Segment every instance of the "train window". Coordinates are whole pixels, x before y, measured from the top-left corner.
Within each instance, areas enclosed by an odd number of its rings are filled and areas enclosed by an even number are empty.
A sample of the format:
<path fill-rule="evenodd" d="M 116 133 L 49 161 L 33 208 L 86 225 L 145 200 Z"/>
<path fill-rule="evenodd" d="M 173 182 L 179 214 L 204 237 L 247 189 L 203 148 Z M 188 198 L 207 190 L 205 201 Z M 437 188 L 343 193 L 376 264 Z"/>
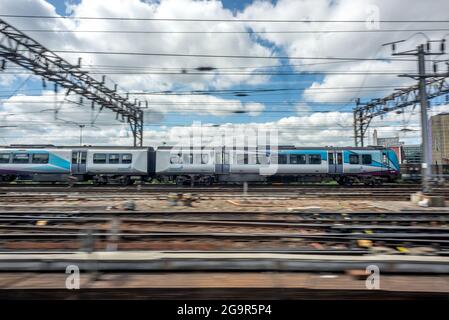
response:
<path fill-rule="evenodd" d="M 86 164 L 87 152 L 81 152 L 81 164 Z"/>
<path fill-rule="evenodd" d="M 225 152 L 223 158 L 223 164 L 229 164 L 230 162 L 230 156 L 229 152 Z"/>
<path fill-rule="evenodd" d="M 244 164 L 245 164 L 245 155 L 243 153 L 239 153 L 238 155 L 237 153 L 237 164 L 241 165 Z"/>
<path fill-rule="evenodd" d="M 96 164 L 105 164 L 106 162 L 107 155 L 105 154 L 99 154 L 97 153 L 93 155 L 93 163 Z"/>
<path fill-rule="evenodd" d="M 366 165 L 370 165 L 372 162 L 372 156 L 368 154 L 364 154 L 363 156 L 362 154 L 362 164 Z"/>
<path fill-rule="evenodd" d="M 342 165 L 343 164 L 342 157 L 342 153 L 340 152 L 338 153 L 337 154 L 337 163 L 338 165 Z"/>
<path fill-rule="evenodd" d="M 332 153 L 328 153 L 328 163 L 329 165 L 333 165 L 334 163 L 334 154 Z"/>
<path fill-rule="evenodd" d="M 1 153 L 0 156 L 0 163 L 9 163 L 10 158 L 10 154 L 8 153 Z"/>
<path fill-rule="evenodd" d="M 18 153 L 13 155 L 13 163 L 29 163 L 29 154 L 27 153 Z"/>
<path fill-rule="evenodd" d="M 201 154 L 201 163 L 203 164 L 207 164 L 209 161 L 209 155 L 207 154 Z"/>
<path fill-rule="evenodd" d="M 193 154 L 183 154 L 183 163 L 188 164 L 193 164 Z"/>
<path fill-rule="evenodd" d="M 45 153 L 40 154 L 38 153 L 32 155 L 32 163 L 48 163 L 49 159 L 49 154 Z"/>
<path fill-rule="evenodd" d="M 77 152 L 73 152 L 72 155 L 72 164 L 77 164 Z"/>
<path fill-rule="evenodd" d="M 194 163 L 197 164 L 203 163 L 201 161 L 201 154 L 194 154 Z"/>
<path fill-rule="evenodd" d="M 321 155 L 317 154 L 311 154 L 313 155 L 309 155 L 309 164 L 321 164 L 322 160 Z"/>
<path fill-rule="evenodd" d="M 118 164 L 119 162 L 119 158 L 120 160 L 119 154 L 109 154 L 108 157 L 108 162 L 111 164 Z"/>
<path fill-rule="evenodd" d="M 257 157 L 257 154 L 249 154 L 249 158 L 248 163 L 251 164 L 259 164 Z"/>
<path fill-rule="evenodd" d="M 306 164 L 306 155 L 304 154 L 291 154 L 290 157 L 290 164 Z"/>
<path fill-rule="evenodd" d="M 122 154 L 121 157 L 121 163 L 124 164 L 128 164 L 132 163 L 132 154 Z"/>
<path fill-rule="evenodd" d="M 222 156 L 221 152 L 217 152 L 219 151 L 215 152 L 215 164 L 221 164 L 222 162 Z"/>
<path fill-rule="evenodd" d="M 279 154 L 278 157 L 278 164 L 287 164 L 287 155 L 285 154 Z"/>
<path fill-rule="evenodd" d="M 359 164 L 359 155 L 354 154 L 350 154 L 349 157 L 349 163 L 352 164 Z"/>

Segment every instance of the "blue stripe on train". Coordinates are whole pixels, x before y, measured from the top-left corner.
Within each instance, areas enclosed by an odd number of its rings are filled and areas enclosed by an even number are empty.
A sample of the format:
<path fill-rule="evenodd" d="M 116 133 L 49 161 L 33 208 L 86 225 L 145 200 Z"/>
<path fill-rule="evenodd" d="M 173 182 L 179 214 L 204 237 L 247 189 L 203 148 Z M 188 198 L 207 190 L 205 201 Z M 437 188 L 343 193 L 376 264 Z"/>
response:
<path fill-rule="evenodd" d="M 30 170 L 38 170 L 42 172 L 46 172 L 47 171 L 52 172 L 57 171 L 59 172 L 70 171 L 71 166 L 70 161 L 63 158 L 55 154 L 45 150 L 25 150 L 27 151 L 13 152 L 13 154 L 23 153 L 27 153 L 31 155 L 36 154 L 49 154 L 49 159 L 48 164 L 46 164 L 30 167 Z M 32 162 L 28 164 L 33 165 Z"/>

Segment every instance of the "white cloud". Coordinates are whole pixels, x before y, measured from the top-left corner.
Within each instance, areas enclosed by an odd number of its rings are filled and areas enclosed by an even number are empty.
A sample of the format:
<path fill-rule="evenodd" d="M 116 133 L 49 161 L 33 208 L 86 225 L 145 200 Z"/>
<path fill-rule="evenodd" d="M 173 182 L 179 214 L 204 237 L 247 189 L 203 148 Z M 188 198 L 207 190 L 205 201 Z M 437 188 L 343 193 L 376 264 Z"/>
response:
<path fill-rule="evenodd" d="M 46 97 L 17 95 L 3 102 L 0 117 L 3 124 L 18 126 L 12 130 L 7 128 L 0 129 L 0 137 L 9 144 L 18 143 L 46 143 L 68 145 L 77 145 L 79 141 L 80 130 L 77 124 L 85 124 L 83 131 L 84 143 L 102 145 L 110 144 L 129 145 L 133 140 L 127 124 L 118 122 L 112 112 L 104 110 L 91 128 L 89 120 L 94 119 L 98 111 L 91 112 L 88 106 L 79 107 L 67 102 L 62 105 L 58 102 L 56 106 L 60 108 L 55 121 L 55 96 L 48 91 L 43 93 Z M 241 141 L 243 131 L 252 132 L 267 130 L 277 130 L 279 144 L 285 144 L 303 146 L 321 146 L 325 145 L 346 146 L 353 144 L 352 113 L 346 112 L 330 112 L 324 113 L 316 112 L 308 115 L 285 117 L 275 121 L 266 122 L 236 123 L 228 123 L 217 126 L 209 123 L 199 123 L 169 126 L 162 126 L 156 130 L 151 127 L 147 126 L 144 135 L 145 145 L 157 146 L 163 144 L 189 143 L 191 132 L 201 133 L 203 143 L 213 142 L 220 145 L 222 132 L 227 134 L 226 143 L 232 141 L 233 136 Z M 401 139 L 409 143 L 416 143 L 420 140 L 419 123 L 419 110 L 418 106 L 413 113 L 410 106 L 406 115 L 391 113 L 382 118 L 374 118 L 371 128 L 377 128 L 379 137 L 389 137 L 399 135 Z M 449 104 L 432 107 L 431 115 L 449 111 Z M 61 93 L 56 97 L 56 101 L 63 101 L 65 95 Z M 406 133 L 400 131 L 403 127 L 417 131 Z M 78 98 L 70 96 L 67 100 L 77 102 Z M 235 107 L 244 108 L 236 103 Z M 184 108 L 180 104 L 175 108 Z M 161 123 L 157 118 L 156 123 Z"/>
<path fill-rule="evenodd" d="M 318 0 L 310 1 L 280 0 L 275 3 L 264 1 L 257 1 L 245 9 L 239 16 L 240 18 L 253 19 L 318 20 L 358 20 L 365 21 L 369 16 L 372 5 L 379 8 L 380 20 L 405 20 L 446 19 L 445 14 L 449 9 L 449 2 L 442 0 L 436 0 L 431 2 L 421 1 L 415 1 L 411 4 L 400 1 L 378 0 L 357 1 L 349 0 Z M 343 57 L 366 58 L 391 58 L 391 52 L 389 47 L 382 47 L 383 43 L 409 38 L 412 34 L 408 29 L 437 28 L 445 25 L 439 24 L 401 23 L 385 23 L 381 22 L 380 29 L 398 29 L 403 31 L 394 32 L 352 33 L 311 33 L 301 34 L 261 33 L 260 37 L 273 43 L 284 50 L 291 57 Z M 293 64 L 304 64 L 319 63 L 316 65 L 295 67 L 297 71 L 325 71 L 342 72 L 353 71 L 386 72 L 416 72 L 416 61 L 404 62 L 359 61 L 348 63 L 338 63 L 327 61 L 299 59 L 289 61 Z M 313 83 L 310 88 L 321 89 L 340 87 L 352 87 L 397 86 L 408 85 L 414 82 L 409 79 L 386 75 L 367 76 L 359 75 L 325 75 L 323 80 Z M 305 31 L 318 30 L 367 30 L 365 23 L 249 23 L 254 31 L 274 31 L 297 30 Z M 353 98 L 371 96 L 369 91 L 358 92 L 341 90 L 328 93 L 320 90 L 314 91 L 310 89 L 305 91 L 305 97 L 308 101 L 319 102 L 349 100 Z M 421 35 L 413 36 L 406 44 L 397 45 L 405 50 L 412 49 L 419 43 L 425 42 L 426 38 Z M 435 32 L 426 32 L 433 39 L 440 39 L 448 32 L 443 30 Z M 391 87 L 371 94 L 381 97 L 392 91 Z M 395 57 L 404 59 L 413 57 Z"/>
<path fill-rule="evenodd" d="M 84 98 L 82 106 L 79 97 L 75 95 L 65 96 L 63 91 L 56 95 L 51 91 L 43 91 L 41 95 L 33 96 L 18 94 L 0 102 L 0 119 L 4 125 L 13 126 L 13 129 L 7 130 L 3 129 L 1 136 L 10 143 L 23 143 L 24 137 L 27 143 L 40 143 L 77 144 L 79 140 L 79 125 L 84 123 L 84 142 L 94 144 L 121 144 L 132 143 L 127 123 L 120 123 L 112 112 L 104 108 L 99 115 L 99 107 L 91 109 L 91 103 Z M 253 103 L 243 103 L 239 100 L 223 99 L 212 96 L 159 96 L 158 100 L 152 101 L 147 111 L 145 108 L 145 125 L 163 124 L 165 113 L 176 112 L 188 114 L 208 114 L 222 117 L 231 114 L 244 112 L 253 115 L 259 114 L 264 108 L 263 104 Z"/>
<path fill-rule="evenodd" d="M 262 45 L 258 38 L 267 41 L 290 57 L 392 57 L 388 48 L 381 48 L 382 43 L 407 38 L 411 33 L 399 31 L 388 33 L 345 33 L 301 34 L 261 33 L 256 38 L 245 34 L 156 34 L 28 33 L 51 49 L 174 53 L 273 56 L 271 49 Z M 294 105 L 300 116 L 285 117 L 269 122 L 263 119 L 258 122 L 238 124 L 225 124 L 220 127 L 203 127 L 204 139 L 220 137 L 219 131 L 233 126 L 240 128 L 279 129 L 279 139 L 282 144 L 309 145 L 353 145 L 352 113 L 344 112 L 312 113 L 310 106 L 314 103 L 328 103 L 349 100 L 356 97 L 383 96 L 392 92 L 392 88 L 372 92 L 356 89 L 365 87 L 410 85 L 414 80 L 388 75 L 345 75 L 331 74 L 310 84 L 303 97 L 306 102 Z M 267 1 L 256 1 L 237 14 L 238 18 L 263 19 L 366 20 L 368 5 L 377 5 L 380 9 L 380 20 L 424 19 L 446 19 L 449 4 L 446 0 L 414 1 L 412 5 L 404 5 L 404 1 L 371 0 L 367 1 L 335 0 L 280 0 L 274 3 Z M 91 20 L 50 19 L 7 19 L 19 29 L 121 30 L 174 31 L 197 30 L 242 31 L 249 27 L 257 31 L 312 30 L 338 30 L 355 28 L 352 24 L 303 23 L 234 23 Z M 52 96 L 40 104 L 33 103 L 45 99 L 41 97 L 15 96 L 0 106 L 0 117 L 6 125 L 19 125 L 12 130 L 0 129 L 0 136 L 10 143 L 33 143 L 78 144 L 79 130 L 76 124 L 64 124 L 55 121 L 53 111 L 38 111 L 53 108 Z M 218 1 L 169 0 L 155 1 L 121 0 L 84 0 L 69 6 L 69 14 L 76 16 L 168 18 L 189 18 L 230 19 L 235 16 Z M 140 75 L 106 75 L 129 91 L 197 90 L 259 84 L 271 85 L 270 77 L 264 76 L 226 74 L 196 75 L 149 74 Z M 164 124 L 164 118 L 168 112 L 220 116 L 227 116 L 236 112 L 244 112 L 254 116 L 261 115 L 265 105 L 258 103 L 244 103 L 236 99 L 224 99 L 213 96 L 180 96 L 169 95 L 151 97 L 150 108 L 146 113 L 147 124 Z M 83 55 L 83 66 L 95 65 L 112 66 L 123 68 L 129 66 L 138 67 L 137 71 L 178 69 L 205 66 L 232 68 L 245 66 L 253 70 L 267 61 L 256 59 L 194 58 L 114 55 Z M 58 114 L 60 118 L 87 125 L 84 130 L 85 142 L 93 144 L 131 144 L 131 137 L 126 124 L 118 123 L 113 114 L 105 109 L 96 121 L 100 129 L 88 126 L 91 113 L 88 105 L 82 108 L 65 104 Z M 359 61 L 355 63 L 329 63 L 321 61 L 291 59 L 292 64 L 327 63 L 295 67 L 296 71 L 340 72 L 359 71 L 381 72 L 414 71 L 417 67 L 415 61 L 407 62 Z M 373 121 L 371 128 L 378 128 L 379 136 L 400 135 L 409 141 L 417 141 L 420 131 L 404 134 L 399 131 L 404 120 L 410 128 L 419 128 L 419 118 L 416 112 L 405 121 L 403 115 L 391 114 Z M 56 15 L 55 8 L 44 0 L 2 0 L 2 12 L 16 14 Z M 190 133 L 191 123 L 171 128 L 169 122 L 166 127 L 153 130 L 146 127 L 144 144 L 158 145 L 162 142 L 173 143 Z M 380 24 L 383 29 L 418 29 L 430 25 L 412 24 Z M 417 35 L 409 41 L 404 49 L 409 49 L 426 39 Z M 0 86 L 9 87 L 14 78 L 2 76 Z M 76 64 L 78 55 L 65 54 L 66 59 Z M 430 32 L 432 38 L 439 39 L 447 32 Z M 434 112 L 447 111 L 448 106 L 433 107 Z M 354 90 L 331 90 L 341 86 L 357 88 Z M 280 61 L 270 60 L 270 65 L 277 65 Z M 367 26 L 360 24 L 357 28 L 362 30 Z M 26 105 L 17 101 L 32 102 Z M 61 93 L 57 99 L 65 99 Z"/>
<path fill-rule="evenodd" d="M 201 115 L 208 114 L 221 117 L 233 114 L 234 113 L 246 113 L 256 117 L 265 108 L 263 104 L 257 103 L 244 103 L 239 100 L 233 99 L 225 99 L 209 95 L 181 95 L 177 96 L 161 95 L 149 100 L 149 106 L 148 113 L 152 113 L 158 111 L 162 113 L 173 112 L 177 112 L 189 114 L 196 114 Z M 143 95 L 141 99 L 146 99 Z"/>

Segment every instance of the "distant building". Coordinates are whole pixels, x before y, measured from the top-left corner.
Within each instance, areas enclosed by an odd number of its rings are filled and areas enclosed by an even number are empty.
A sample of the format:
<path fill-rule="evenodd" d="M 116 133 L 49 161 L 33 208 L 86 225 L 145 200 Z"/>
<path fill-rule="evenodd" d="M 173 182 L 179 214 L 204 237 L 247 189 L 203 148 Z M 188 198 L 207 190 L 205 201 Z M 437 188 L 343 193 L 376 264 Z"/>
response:
<path fill-rule="evenodd" d="M 422 149 L 421 145 L 403 145 L 402 148 L 403 159 L 402 163 L 412 164 L 417 163 L 415 164 L 422 163 Z"/>
<path fill-rule="evenodd" d="M 393 137 L 379 138 L 377 134 L 377 130 L 374 130 L 373 137 L 373 145 L 377 146 L 381 146 L 392 149 L 396 154 L 400 163 L 403 163 L 403 154 L 402 150 L 403 142 L 399 142 L 399 137 Z"/>
<path fill-rule="evenodd" d="M 449 164 L 449 113 L 443 113 L 431 117 L 430 121 L 431 123 L 432 147 L 432 164 L 437 165 L 445 164 Z"/>
<path fill-rule="evenodd" d="M 374 130 L 373 137 L 373 145 L 379 146 L 390 147 L 404 145 L 402 144 L 404 143 L 399 141 L 399 137 L 389 137 L 379 138 L 377 132 L 377 130 Z"/>

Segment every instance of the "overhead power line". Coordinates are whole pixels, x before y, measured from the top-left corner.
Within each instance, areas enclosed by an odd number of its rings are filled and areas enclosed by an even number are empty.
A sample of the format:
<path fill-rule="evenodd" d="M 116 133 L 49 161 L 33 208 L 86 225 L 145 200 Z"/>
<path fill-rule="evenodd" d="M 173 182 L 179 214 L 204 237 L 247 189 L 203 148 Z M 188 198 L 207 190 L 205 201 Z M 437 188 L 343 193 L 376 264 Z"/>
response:
<path fill-rule="evenodd" d="M 399 58 L 372 58 L 350 57 L 311 57 L 289 56 L 266 56 L 244 55 L 225 55 L 203 54 L 195 54 L 173 53 L 164 53 L 142 52 L 135 52 L 101 51 L 67 50 L 53 50 L 51 51 L 57 53 L 80 54 L 87 54 L 110 55 L 125 55 L 148 56 L 159 56 L 182 57 L 190 57 L 213 58 L 223 58 L 246 59 L 279 59 L 302 60 L 328 60 L 351 61 L 414 61 L 413 59 Z"/>
<path fill-rule="evenodd" d="M 380 33 L 403 32 L 434 32 L 449 31 L 449 28 L 431 28 L 427 29 L 379 29 L 347 30 L 281 30 L 277 31 L 273 30 L 264 30 L 260 31 L 251 29 L 244 31 L 217 31 L 213 30 L 205 31 L 167 31 L 149 30 L 145 31 L 139 30 L 75 30 L 53 29 L 24 29 L 23 32 L 40 33 L 89 33 L 122 34 L 254 34 L 306 34 L 329 33 Z"/>
<path fill-rule="evenodd" d="M 191 22 L 229 22 L 236 23 L 245 22 L 268 23 L 367 23 L 366 19 L 341 20 L 323 19 L 247 19 L 231 18 L 225 19 L 213 18 L 209 19 L 201 18 L 156 18 L 134 17 L 105 17 L 83 16 L 67 16 L 31 15 L 5 14 L 0 14 L 0 17 L 17 18 L 44 19 L 63 19 L 86 20 L 109 20 L 132 21 L 168 21 Z M 410 20 L 379 20 L 380 23 L 449 23 L 449 20 L 413 19 L 415 20 L 408 19 Z"/>
<path fill-rule="evenodd" d="M 351 76 L 358 75 L 370 76 L 383 75 L 390 75 L 397 76 L 405 72 L 367 72 L 363 71 L 359 72 L 343 71 L 314 71 L 292 72 L 262 72 L 258 71 L 250 72 L 181 72 L 183 71 L 175 72 L 135 71 L 107 71 L 101 72 L 94 71 L 88 73 L 92 75 L 186 75 L 184 76 L 199 75 L 206 76 L 210 75 L 215 76 L 255 76 L 260 75 L 283 76 L 296 76 L 319 75 L 347 75 Z M 1 74 L 29 74 L 28 72 L 22 71 L 6 71 Z"/>

